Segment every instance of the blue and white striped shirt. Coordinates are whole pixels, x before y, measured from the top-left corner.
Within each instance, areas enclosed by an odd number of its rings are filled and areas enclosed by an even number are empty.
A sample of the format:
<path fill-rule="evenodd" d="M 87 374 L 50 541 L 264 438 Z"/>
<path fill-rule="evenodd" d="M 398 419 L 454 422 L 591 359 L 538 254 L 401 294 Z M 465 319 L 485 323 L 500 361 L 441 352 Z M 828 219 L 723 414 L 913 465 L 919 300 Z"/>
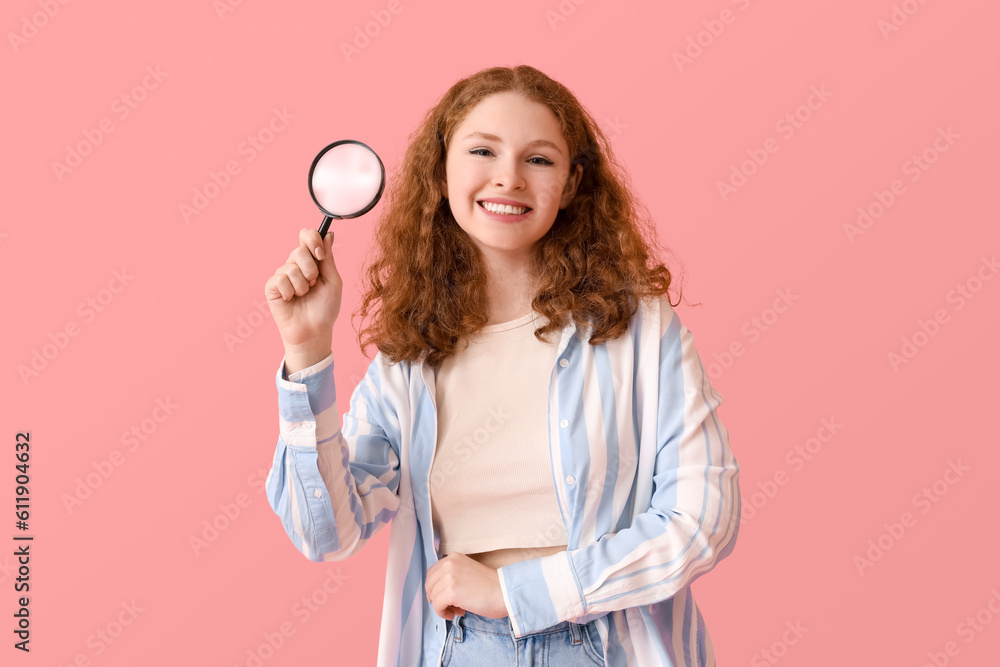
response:
<path fill-rule="evenodd" d="M 507 565 L 497 571 L 516 638 L 565 622 L 587 623 L 597 618 L 607 666 L 708 667 L 716 664 L 711 637 L 689 586 L 732 552 L 738 536 L 741 512 L 738 466 L 717 411 L 724 398 L 712 388 L 689 331 L 664 296 L 642 299 L 625 335 L 597 346 L 588 344 L 590 325 L 573 321 L 562 331 L 548 392 L 550 458 L 559 507 L 569 539 L 566 551 Z M 440 558 L 429 498 L 429 479 L 437 428 L 433 369 L 424 363 L 387 364 L 379 351 L 353 393 L 341 426 L 334 385 L 332 356 L 287 378 L 283 359 L 277 373 L 280 435 L 266 482 L 267 498 L 295 547 L 313 562 L 340 561 L 359 551 L 392 520 L 377 667 L 430 667 L 439 665 L 447 626 L 426 599 L 425 572 Z"/>

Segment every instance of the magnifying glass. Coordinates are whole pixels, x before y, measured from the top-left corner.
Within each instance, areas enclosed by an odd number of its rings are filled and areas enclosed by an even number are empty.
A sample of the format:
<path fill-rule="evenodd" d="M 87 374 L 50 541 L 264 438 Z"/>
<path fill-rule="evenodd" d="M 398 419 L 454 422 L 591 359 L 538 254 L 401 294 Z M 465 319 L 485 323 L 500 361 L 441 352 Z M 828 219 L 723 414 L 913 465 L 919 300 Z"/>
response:
<path fill-rule="evenodd" d="M 385 171 L 382 161 L 372 149 L 360 141 L 345 139 L 330 144 L 321 150 L 313 161 L 309 171 L 309 189 L 314 202 L 326 216 L 318 230 L 322 239 L 328 230 L 331 220 L 359 217 L 373 208 L 381 197 L 385 182 Z"/>

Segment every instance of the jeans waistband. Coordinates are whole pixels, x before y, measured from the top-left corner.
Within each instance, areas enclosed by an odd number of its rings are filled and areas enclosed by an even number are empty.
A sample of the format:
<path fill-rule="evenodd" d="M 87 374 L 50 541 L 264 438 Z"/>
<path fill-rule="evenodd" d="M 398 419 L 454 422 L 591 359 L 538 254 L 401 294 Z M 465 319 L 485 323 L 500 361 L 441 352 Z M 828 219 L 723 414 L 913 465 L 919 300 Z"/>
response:
<path fill-rule="evenodd" d="M 472 629 L 483 632 L 491 632 L 496 634 L 514 636 L 514 630 L 508 615 L 501 618 L 490 618 L 466 611 L 464 615 L 454 617 L 452 623 L 457 625 L 459 629 Z M 555 625 L 540 631 L 526 635 L 522 639 L 533 636 L 549 634 L 566 630 L 570 630 L 576 640 L 581 633 L 580 625 L 564 621 Z"/>

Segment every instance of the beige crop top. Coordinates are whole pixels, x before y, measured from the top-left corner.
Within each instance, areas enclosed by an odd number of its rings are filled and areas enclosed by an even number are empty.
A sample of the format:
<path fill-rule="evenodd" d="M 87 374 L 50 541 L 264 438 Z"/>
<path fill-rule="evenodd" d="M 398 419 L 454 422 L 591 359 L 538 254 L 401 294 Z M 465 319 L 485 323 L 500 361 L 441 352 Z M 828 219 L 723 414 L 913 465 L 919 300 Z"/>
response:
<path fill-rule="evenodd" d="M 440 537 L 439 551 L 443 556 L 455 551 L 470 554 L 501 549 L 567 545 L 568 539 L 556 499 L 548 442 L 548 390 L 558 348 L 558 332 L 548 334 L 549 345 L 536 339 L 533 332 L 547 320 L 535 311 L 530 314 L 508 322 L 484 326 L 465 348 L 461 342 L 456 354 L 444 361 L 435 373 L 437 416 L 437 441 L 430 476 L 430 493 L 434 526 Z"/>

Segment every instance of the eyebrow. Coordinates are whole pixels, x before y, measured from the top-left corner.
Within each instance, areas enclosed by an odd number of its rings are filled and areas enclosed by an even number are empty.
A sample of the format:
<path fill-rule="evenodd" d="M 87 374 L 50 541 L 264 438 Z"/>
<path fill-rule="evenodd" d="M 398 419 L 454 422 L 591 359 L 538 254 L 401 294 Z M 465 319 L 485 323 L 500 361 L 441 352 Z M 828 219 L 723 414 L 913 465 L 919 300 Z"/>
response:
<path fill-rule="evenodd" d="M 463 141 L 473 138 L 479 138 L 499 143 L 503 143 L 503 140 L 499 137 L 493 134 L 479 131 L 475 131 L 464 137 Z M 536 139 L 531 141 L 526 144 L 530 147 L 539 146 L 544 146 L 552 148 L 561 154 L 562 150 L 554 143 L 545 139 Z"/>

